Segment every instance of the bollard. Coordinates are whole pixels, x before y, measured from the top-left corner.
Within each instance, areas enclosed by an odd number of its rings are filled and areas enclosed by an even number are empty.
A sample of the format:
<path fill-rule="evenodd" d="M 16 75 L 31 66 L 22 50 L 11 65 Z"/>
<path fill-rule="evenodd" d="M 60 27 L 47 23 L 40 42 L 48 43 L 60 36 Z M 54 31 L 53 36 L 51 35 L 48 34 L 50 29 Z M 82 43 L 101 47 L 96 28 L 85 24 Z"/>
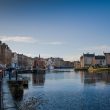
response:
<path fill-rule="evenodd" d="M 11 73 L 9 71 L 9 80 L 11 80 Z"/>
<path fill-rule="evenodd" d="M 11 80 L 12 68 L 9 68 L 9 80 Z"/>

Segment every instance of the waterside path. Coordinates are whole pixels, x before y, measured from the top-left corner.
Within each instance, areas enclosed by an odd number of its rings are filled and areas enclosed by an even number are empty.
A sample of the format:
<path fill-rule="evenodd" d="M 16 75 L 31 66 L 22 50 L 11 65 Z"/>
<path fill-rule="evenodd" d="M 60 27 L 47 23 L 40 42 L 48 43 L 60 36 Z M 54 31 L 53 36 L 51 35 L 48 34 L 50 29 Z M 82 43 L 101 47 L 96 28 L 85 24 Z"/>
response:
<path fill-rule="evenodd" d="M 14 103 L 13 98 L 11 94 L 11 92 L 9 88 L 8 84 L 7 80 L 8 82 L 8 76 L 4 76 L 2 84 L 3 84 L 3 110 L 16 110 L 16 107 Z"/>

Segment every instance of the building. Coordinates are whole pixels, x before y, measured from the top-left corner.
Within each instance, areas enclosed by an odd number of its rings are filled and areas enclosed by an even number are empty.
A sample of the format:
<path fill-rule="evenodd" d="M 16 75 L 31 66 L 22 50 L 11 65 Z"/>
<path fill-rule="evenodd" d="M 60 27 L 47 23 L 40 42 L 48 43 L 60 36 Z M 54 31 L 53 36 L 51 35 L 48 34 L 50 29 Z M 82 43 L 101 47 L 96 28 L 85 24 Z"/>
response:
<path fill-rule="evenodd" d="M 12 52 L 12 67 L 17 68 L 18 68 L 18 54 L 14 52 L 13 54 Z"/>
<path fill-rule="evenodd" d="M 66 68 L 73 68 L 74 66 L 74 62 L 68 61 L 64 61 L 63 63 L 63 67 Z"/>
<path fill-rule="evenodd" d="M 105 56 L 101 55 L 97 55 L 99 56 L 95 56 L 94 65 L 101 66 L 105 66 L 106 64 Z"/>
<path fill-rule="evenodd" d="M 110 53 L 104 53 L 106 62 L 107 67 L 108 66 L 110 66 Z"/>
<path fill-rule="evenodd" d="M 26 69 L 31 69 L 32 67 L 33 62 L 33 58 L 27 56 L 22 54 L 18 54 L 14 52 L 12 53 L 11 49 L 8 47 L 9 46 L 4 43 L 3 44 L 1 40 L 0 42 L 0 64 L 4 65 L 8 67 L 13 66 L 11 67 Z"/>
<path fill-rule="evenodd" d="M 74 63 L 69 61 L 64 61 L 63 58 L 57 58 L 49 57 L 51 58 L 47 58 L 46 61 L 46 65 L 47 69 L 53 69 L 66 68 L 73 68 L 74 67 Z"/>
<path fill-rule="evenodd" d="M 11 65 L 12 57 L 12 52 L 10 48 L 8 46 L 8 44 L 7 46 L 4 42 L 3 44 L 0 40 L 0 64 L 7 65 L 5 66 L 10 66 Z"/>
<path fill-rule="evenodd" d="M 74 68 L 76 69 L 80 69 L 81 67 L 81 63 L 78 61 L 74 61 Z"/>
<path fill-rule="evenodd" d="M 53 58 L 54 66 L 55 68 L 59 67 L 58 68 L 63 66 L 64 65 L 64 61 L 63 58 Z"/>
<path fill-rule="evenodd" d="M 51 58 L 48 58 L 44 61 L 46 61 L 45 65 L 46 63 L 46 68 L 49 70 L 53 70 L 54 68 L 54 60 L 51 56 Z"/>
<path fill-rule="evenodd" d="M 81 68 L 84 67 L 84 59 L 82 55 L 80 58 L 80 64 Z"/>
<path fill-rule="evenodd" d="M 27 64 L 26 69 L 32 69 L 33 64 L 34 60 L 33 58 L 29 57 L 27 57 Z"/>
<path fill-rule="evenodd" d="M 18 67 L 21 68 L 23 67 L 23 54 L 18 54 Z"/>
<path fill-rule="evenodd" d="M 92 66 L 90 65 L 94 65 L 94 62 L 95 54 L 91 54 L 87 53 L 88 54 L 82 54 L 84 55 L 80 57 L 81 66 L 82 68 Z"/>
<path fill-rule="evenodd" d="M 22 54 L 18 54 L 18 67 L 24 69 L 32 69 L 33 64 L 34 60 L 33 58 L 27 56 Z"/>

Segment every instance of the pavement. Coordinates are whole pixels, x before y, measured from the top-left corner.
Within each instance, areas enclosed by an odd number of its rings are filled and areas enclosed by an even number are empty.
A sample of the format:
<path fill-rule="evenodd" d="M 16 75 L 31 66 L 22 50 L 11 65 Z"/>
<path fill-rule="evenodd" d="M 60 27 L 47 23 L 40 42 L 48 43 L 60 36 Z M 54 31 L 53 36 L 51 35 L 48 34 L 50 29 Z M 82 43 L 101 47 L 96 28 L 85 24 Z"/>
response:
<path fill-rule="evenodd" d="M 13 98 L 11 94 L 11 92 L 8 85 L 7 80 L 8 80 L 8 76 L 4 76 L 3 81 L 3 107 L 4 109 L 2 110 L 17 110 L 15 104 L 13 100 Z"/>

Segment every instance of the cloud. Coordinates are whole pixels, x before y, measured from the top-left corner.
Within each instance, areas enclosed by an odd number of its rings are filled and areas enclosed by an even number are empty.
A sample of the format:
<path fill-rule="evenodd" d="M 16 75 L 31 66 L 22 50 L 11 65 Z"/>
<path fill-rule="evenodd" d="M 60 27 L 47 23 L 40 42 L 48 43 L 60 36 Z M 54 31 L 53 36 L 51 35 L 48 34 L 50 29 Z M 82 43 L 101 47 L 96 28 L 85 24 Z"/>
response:
<path fill-rule="evenodd" d="M 36 40 L 35 38 L 28 36 L 0 36 L 0 40 L 4 42 L 12 42 L 25 43 L 35 43 L 41 45 L 62 45 L 65 43 L 58 41 L 49 41 L 45 42 L 47 41 Z"/>
<path fill-rule="evenodd" d="M 78 50 L 89 51 L 102 51 L 100 52 L 104 51 L 107 52 L 105 51 L 110 51 L 110 46 L 108 45 L 102 45 L 98 46 L 89 47 L 81 49 Z"/>
<path fill-rule="evenodd" d="M 79 60 L 80 56 L 79 54 L 77 55 L 73 55 L 75 54 L 66 56 L 63 57 L 65 61 L 74 61 Z"/>
<path fill-rule="evenodd" d="M 15 42 L 28 43 L 35 43 L 36 41 L 33 37 L 25 36 L 0 36 L 0 40 L 4 42 Z"/>
<path fill-rule="evenodd" d="M 53 42 L 43 42 L 40 44 L 52 45 L 63 45 L 65 43 L 58 41 L 53 41 L 55 42 L 51 41 Z"/>
<path fill-rule="evenodd" d="M 51 45 L 61 45 L 65 43 L 62 42 L 50 42 Z"/>

